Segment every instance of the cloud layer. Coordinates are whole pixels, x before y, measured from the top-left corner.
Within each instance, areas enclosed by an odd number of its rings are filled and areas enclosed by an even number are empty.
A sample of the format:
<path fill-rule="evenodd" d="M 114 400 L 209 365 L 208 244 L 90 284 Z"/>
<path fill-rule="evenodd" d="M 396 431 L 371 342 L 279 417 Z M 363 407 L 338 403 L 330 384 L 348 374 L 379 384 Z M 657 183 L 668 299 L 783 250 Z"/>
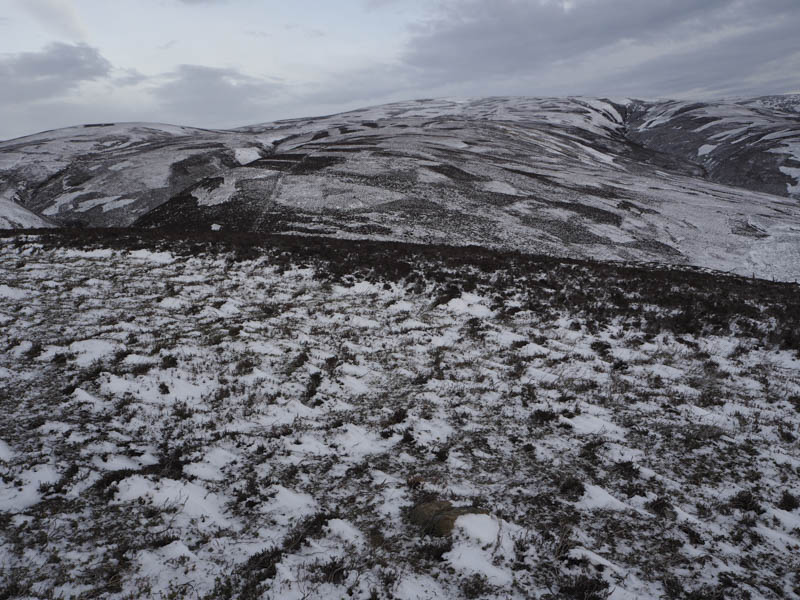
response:
<path fill-rule="evenodd" d="M 733 89 L 737 79 L 752 73 L 767 61 L 785 59 L 797 51 L 796 39 L 800 18 L 795 0 L 671 0 L 667 3 L 636 0 L 574 0 L 570 2 L 507 0 L 460 0 L 445 2 L 442 14 L 421 26 L 403 57 L 404 65 L 418 69 L 427 84 L 439 82 L 478 84 L 488 82 L 509 86 L 517 77 L 527 81 L 539 77 L 551 87 L 571 93 L 613 93 L 620 82 L 646 95 L 677 94 L 701 88 Z"/>
<path fill-rule="evenodd" d="M 87 36 L 87 31 L 74 9 L 71 3 L 66 0 L 22 0 L 17 3 L 43 26 L 54 34 L 56 38 L 74 41 L 84 41 Z"/>
<path fill-rule="evenodd" d="M 247 123 L 249 118 L 254 118 L 259 110 L 269 104 L 272 96 L 281 89 L 279 85 L 265 80 L 245 75 L 234 69 L 215 68 L 195 65 L 182 65 L 153 86 L 152 92 L 164 111 L 180 120 L 181 116 L 190 118 L 194 121 L 202 120 L 211 125 L 224 121 L 240 123 Z"/>
<path fill-rule="evenodd" d="M 58 42 L 50 45 L 40 52 L 25 52 L 0 59 L 0 78 L 4 83 L 0 88 L 0 103 L 16 104 L 34 101 L 46 100 L 63 95 L 78 88 L 83 82 L 96 80 L 107 76 L 112 71 L 111 63 L 103 57 L 97 49 L 82 44 L 72 45 Z"/>
<path fill-rule="evenodd" d="M 800 53 L 796 41 L 800 18 L 796 0 L 671 0 L 667 2 L 633 0 L 431 0 L 408 21 L 404 41 L 381 59 L 336 62 L 317 72 L 299 63 L 294 71 L 292 48 L 266 46 L 272 62 L 284 60 L 285 71 L 298 73 L 293 82 L 251 72 L 239 65 L 165 64 L 159 73 L 144 74 L 133 53 L 126 64 L 111 64 L 102 48 L 82 43 L 83 25 L 65 0 L 26 0 L 25 9 L 54 33 L 57 40 L 38 51 L 0 54 L 0 138 L 71 123 L 64 120 L 82 115 L 168 121 L 207 127 L 233 126 L 279 118 L 327 112 L 398 99 L 452 95 L 625 95 L 642 97 L 740 95 L 756 95 L 796 90 Z M 417 0 L 342 0 L 357 3 L 365 15 L 381 11 L 396 19 Z M 216 4 L 216 15 L 242 5 L 228 0 L 174 0 L 172 6 L 197 16 L 194 5 Z M 311 38 L 297 27 L 297 44 L 318 49 L 316 54 L 324 56 L 328 37 Z M 262 22 L 241 22 L 242 38 L 257 39 L 246 33 L 261 30 Z M 203 37 L 203 44 L 226 44 L 226 40 Z"/>

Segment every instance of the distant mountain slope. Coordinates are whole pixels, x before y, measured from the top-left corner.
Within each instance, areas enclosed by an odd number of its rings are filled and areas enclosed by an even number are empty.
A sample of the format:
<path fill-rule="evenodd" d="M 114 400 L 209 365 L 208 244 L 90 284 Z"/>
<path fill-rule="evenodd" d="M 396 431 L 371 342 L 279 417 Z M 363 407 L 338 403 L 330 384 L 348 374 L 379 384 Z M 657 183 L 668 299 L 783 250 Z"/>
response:
<path fill-rule="evenodd" d="M 671 101 L 652 104 L 632 103 L 628 123 L 628 137 L 632 140 L 689 162 L 695 162 L 702 166 L 705 178 L 728 185 L 779 195 L 787 195 L 800 199 L 800 113 L 795 112 L 800 106 L 800 97 L 779 97 L 773 96 L 735 103 L 698 103 Z"/>
<path fill-rule="evenodd" d="M 0 229 L 17 229 L 40 228 L 53 227 L 54 225 L 45 219 L 37 215 L 10 199 L 0 195 Z"/>
<path fill-rule="evenodd" d="M 766 96 L 745 100 L 740 103 L 744 105 L 764 107 L 791 113 L 800 113 L 800 93 Z"/>
<path fill-rule="evenodd" d="M 800 127 L 787 99 L 712 103 L 616 101 L 585 98 L 486 98 L 471 100 L 423 100 L 379 106 L 326 117 L 283 121 L 224 131 L 146 124 L 100 124 L 54 131 L 0 143 L 0 191 L 45 218 L 64 225 L 168 227 L 185 230 L 215 228 L 490 246 L 573 257 L 683 263 L 779 279 L 800 279 Z"/>
<path fill-rule="evenodd" d="M 159 205 L 201 178 L 234 166 L 233 151 L 228 161 L 226 145 L 221 141 L 241 138 L 232 133 L 155 124 L 130 123 L 89 125 L 48 132 L 0 143 L 0 189 L 13 189 L 21 203 L 28 208 L 63 224 L 83 223 L 98 226 L 110 226 L 130 223 L 138 216 Z"/>

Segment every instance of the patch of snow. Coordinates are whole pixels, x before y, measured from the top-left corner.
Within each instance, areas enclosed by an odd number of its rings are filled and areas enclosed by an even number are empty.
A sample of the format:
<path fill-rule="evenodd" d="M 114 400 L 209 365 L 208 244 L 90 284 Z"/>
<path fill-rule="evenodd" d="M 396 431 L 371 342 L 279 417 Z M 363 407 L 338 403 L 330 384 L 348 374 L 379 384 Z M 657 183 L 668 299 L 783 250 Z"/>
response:
<path fill-rule="evenodd" d="M 491 181 L 481 184 L 481 188 L 489 192 L 499 193 L 509 195 L 522 195 L 516 188 L 506 182 L 498 181 Z"/>
<path fill-rule="evenodd" d="M 110 249 L 80 250 L 74 250 L 70 249 L 61 251 L 62 256 L 66 258 L 95 259 L 105 259 L 110 258 L 114 255 L 114 251 Z"/>
<path fill-rule="evenodd" d="M 482 545 L 491 544 L 495 543 L 500 532 L 500 525 L 498 521 L 490 515 L 482 514 L 466 514 L 458 517 L 455 523 L 455 526 Z"/>
<path fill-rule="evenodd" d="M 34 293 L 29 290 L 25 290 L 8 286 L 4 284 L 0 284 L 0 298 L 14 300 L 19 300 L 30 297 Z"/>
<path fill-rule="evenodd" d="M 393 591 L 393 597 L 399 600 L 441 600 L 448 597 L 448 591 L 435 579 L 428 575 L 406 572 L 401 575 L 401 578 Z"/>
<path fill-rule="evenodd" d="M 373 319 L 371 319 L 357 315 L 350 318 L 350 322 L 353 326 L 361 328 L 375 328 L 381 326 L 378 322 Z"/>
<path fill-rule="evenodd" d="M 326 526 L 330 533 L 344 542 L 351 544 L 357 547 L 365 547 L 365 536 L 354 526 L 350 522 L 337 518 L 329 520 Z"/>
<path fill-rule="evenodd" d="M 575 145 L 585 152 L 591 157 L 597 161 L 601 162 L 608 165 L 612 165 L 616 166 L 616 162 L 614 158 L 607 154 L 594 149 L 588 146 L 575 142 Z"/>
<path fill-rule="evenodd" d="M 717 145 L 706 144 L 701 146 L 700 147 L 697 152 L 697 155 L 701 157 L 706 156 L 715 150 L 719 146 Z"/>
<path fill-rule="evenodd" d="M 455 298 L 449 301 L 445 306 L 446 309 L 457 314 L 467 314 L 481 318 L 486 318 L 491 317 L 494 313 L 483 303 L 485 299 L 470 293 L 465 293 L 459 298 Z"/>
<path fill-rule="evenodd" d="M 136 202 L 136 198 L 121 198 L 108 202 L 103 205 L 103 213 L 107 212 L 128 206 L 132 203 Z"/>
<path fill-rule="evenodd" d="M 229 176 L 224 178 L 222 183 L 218 186 L 213 188 L 206 187 L 201 185 L 192 190 L 191 194 L 197 201 L 198 206 L 213 206 L 225 203 L 232 199 L 236 191 L 236 178 Z"/>
<path fill-rule="evenodd" d="M 4 441 L 0 439 L 0 461 L 7 462 L 13 459 L 15 453 L 9 445 Z"/>
<path fill-rule="evenodd" d="M 293 491 L 281 485 L 276 485 L 272 487 L 274 494 L 268 504 L 269 512 L 282 522 L 288 523 L 293 519 L 299 519 L 314 513 L 317 509 L 317 503 L 311 495 Z"/>
<path fill-rule="evenodd" d="M 66 205 L 71 204 L 78 197 L 87 193 L 86 190 L 79 190 L 63 194 L 55 199 L 50 206 L 49 206 L 41 213 L 47 216 L 54 216 L 59 214 Z"/>
<path fill-rule="evenodd" d="M 10 199 L 0 195 L 0 229 L 33 228 L 49 228 L 54 226 L 51 223 Z"/>
<path fill-rule="evenodd" d="M 164 265 L 173 263 L 175 260 L 174 256 L 168 252 L 155 252 L 144 249 L 129 252 L 129 255 L 133 258 L 139 260 L 151 262 L 158 264 Z"/>
<path fill-rule="evenodd" d="M 490 515 L 478 514 L 468 514 L 457 517 L 454 527 L 454 540 L 452 549 L 442 556 L 452 568 L 470 575 L 477 574 L 485 576 L 490 584 L 503 586 L 511 583 L 513 576 L 510 570 L 495 566 L 492 556 L 497 549 L 506 554 L 514 544 L 511 540 L 509 524 Z"/>
<path fill-rule="evenodd" d="M 174 297 L 168 297 L 163 299 L 159 302 L 159 306 L 166 309 L 175 310 L 184 310 L 187 306 L 187 302 L 182 299 Z"/>
<path fill-rule="evenodd" d="M 141 498 L 149 498 L 154 504 L 162 506 L 174 506 L 184 515 L 193 519 L 201 530 L 212 530 L 218 528 L 233 528 L 238 529 L 236 522 L 225 514 L 225 503 L 222 497 L 195 483 L 162 478 L 155 482 L 140 475 L 134 475 L 119 482 L 115 502 L 137 501 Z"/>
<path fill-rule="evenodd" d="M 0 483 L 0 511 L 11 513 L 17 513 L 22 512 L 38 503 L 41 499 L 40 484 L 55 483 L 60 479 L 60 475 L 54 466 L 47 464 L 41 464 L 33 467 L 21 473 L 17 477 L 22 483 L 17 486 L 13 480 Z"/>
<path fill-rule="evenodd" d="M 103 212 L 107 212 L 108 209 L 104 205 L 117 201 L 121 196 L 110 196 L 108 197 L 103 197 L 79 202 L 74 212 L 85 212 L 99 206 L 103 206 Z"/>
<path fill-rule="evenodd" d="M 262 158 L 260 150 L 252 147 L 246 148 L 238 148 L 234 149 L 235 159 L 238 161 L 240 165 L 246 165 Z"/>
<path fill-rule="evenodd" d="M 75 360 L 77 365 L 83 367 L 87 367 L 96 361 L 112 354 L 122 346 L 118 343 L 102 339 L 89 339 L 71 343 L 69 347 L 70 351 L 78 355 Z"/>
<path fill-rule="evenodd" d="M 800 194 L 800 168 L 781 166 L 780 171 L 786 175 L 795 179 L 796 184 L 787 183 L 787 190 L 789 194 Z"/>
<path fill-rule="evenodd" d="M 608 421 L 589 414 L 581 414 L 568 419 L 562 417 L 562 419 L 572 425 L 578 433 L 595 435 L 603 434 L 620 439 L 624 439 L 624 433 L 622 429 L 616 425 Z"/>
<path fill-rule="evenodd" d="M 624 511 L 632 510 L 633 508 L 615 498 L 605 490 L 600 487 L 589 484 L 585 486 L 585 492 L 582 498 L 576 505 L 580 509 L 592 510 L 597 509 Z"/>
<path fill-rule="evenodd" d="M 125 161 L 108 166 L 108 169 L 114 171 L 120 171 L 135 166 L 134 162 L 128 161 Z"/>

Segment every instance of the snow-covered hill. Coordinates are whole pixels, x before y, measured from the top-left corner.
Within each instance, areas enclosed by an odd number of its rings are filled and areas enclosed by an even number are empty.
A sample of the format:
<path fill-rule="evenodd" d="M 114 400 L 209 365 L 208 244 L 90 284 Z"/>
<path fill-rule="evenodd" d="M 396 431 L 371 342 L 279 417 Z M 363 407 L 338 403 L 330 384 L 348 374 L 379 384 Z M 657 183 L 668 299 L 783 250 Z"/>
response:
<path fill-rule="evenodd" d="M 705 178 L 725 184 L 774 194 L 800 198 L 800 113 L 800 96 L 772 96 L 733 103 L 699 103 L 671 101 L 652 104 L 632 104 L 628 130 L 630 139 L 690 162 L 695 162 L 702 166 Z"/>
<path fill-rule="evenodd" d="M 51 223 L 10 199 L 0 196 L 0 229 L 28 229 L 54 227 Z"/>
<path fill-rule="evenodd" d="M 751 99 L 743 100 L 742 104 L 753 106 L 767 107 L 771 109 L 783 111 L 791 113 L 800 113 L 800 93 L 793 93 L 789 94 L 765 96 Z"/>
<path fill-rule="evenodd" d="M 682 263 L 768 278 L 800 279 L 800 129 L 786 97 L 712 103 L 660 102 L 582 98 L 488 98 L 469 100 L 425 100 L 397 103 L 318 118 L 290 120 L 222 131 L 149 124 L 98 124 L 44 133 L 0 143 L 0 191 L 34 213 L 61 225 L 166 227 L 181 230 L 227 229 L 486 246 L 573 257 Z"/>

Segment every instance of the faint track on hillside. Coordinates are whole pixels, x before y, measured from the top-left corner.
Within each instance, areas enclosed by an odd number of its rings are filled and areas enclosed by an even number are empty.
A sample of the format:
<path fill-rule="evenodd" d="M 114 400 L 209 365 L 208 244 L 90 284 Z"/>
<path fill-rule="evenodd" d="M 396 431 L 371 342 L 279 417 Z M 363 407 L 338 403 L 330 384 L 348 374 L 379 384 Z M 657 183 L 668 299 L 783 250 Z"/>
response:
<path fill-rule="evenodd" d="M 313 153 L 313 152 L 304 155 L 296 165 L 292 167 L 287 171 L 280 171 L 275 183 L 259 215 L 253 225 L 252 231 L 256 232 L 260 230 L 270 211 L 271 204 L 277 200 L 283 181 L 287 174 L 292 174 L 298 168 L 302 166 Z"/>

